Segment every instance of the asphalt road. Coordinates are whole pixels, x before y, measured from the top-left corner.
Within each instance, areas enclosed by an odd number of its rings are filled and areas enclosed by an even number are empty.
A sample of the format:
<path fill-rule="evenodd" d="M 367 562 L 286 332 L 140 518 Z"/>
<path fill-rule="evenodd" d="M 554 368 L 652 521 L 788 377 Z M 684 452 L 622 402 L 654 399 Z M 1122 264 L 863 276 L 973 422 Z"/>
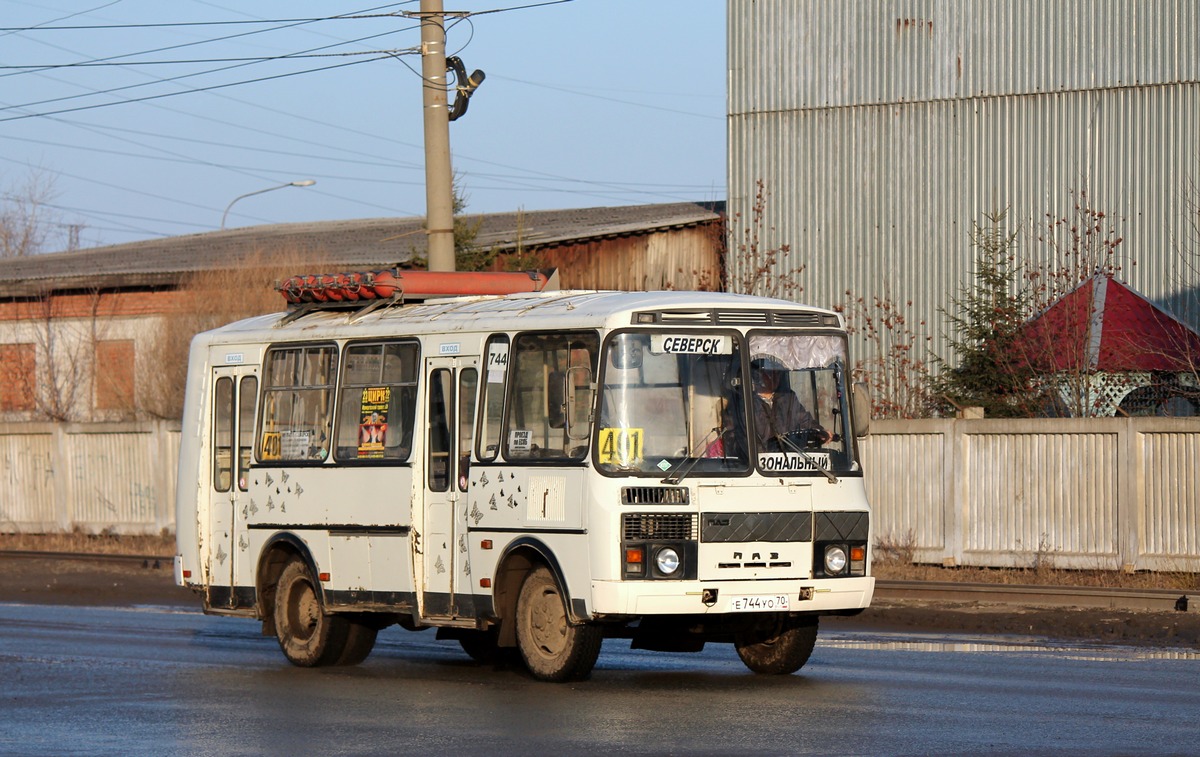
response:
<path fill-rule="evenodd" d="M 889 599 L 880 591 L 868 611 L 854 618 L 826 618 L 822 627 L 828 630 L 863 631 L 930 632 L 1021 635 L 1114 644 L 1200 649 L 1200 598 L 1192 603 L 1190 612 L 1148 612 L 1093 608 L 1029 607 L 989 603 Z M 176 605 L 199 609 L 198 596 L 173 584 L 170 563 L 116 562 L 19 558 L 0 554 L 0 602 L 120 606 L 136 604 Z"/>
<path fill-rule="evenodd" d="M 589 682 L 559 686 L 535 682 L 519 667 L 481 667 L 470 661 L 454 642 L 437 642 L 432 635 L 387 628 L 366 664 L 353 669 L 299 670 L 285 663 L 273 639 L 261 637 L 257 622 L 201 615 L 196 596 L 171 584 L 169 566 L 9 559 L 0 560 L 0 754 L 444 754 L 468 749 L 477 753 L 810 754 L 1198 754 L 1196 712 L 1200 711 L 1200 624 L 1195 613 L 1160 613 L 881 602 L 856 619 L 826 619 L 812 661 L 794 677 L 766 678 L 748 673 L 730 647 L 711 646 L 699 655 L 634 652 L 624 642 L 609 641 Z"/>
<path fill-rule="evenodd" d="M 518 667 L 478 666 L 452 642 L 436 642 L 432 633 L 387 629 L 367 663 L 355 668 L 308 670 L 291 667 L 253 621 L 205 616 L 190 607 L 102 607 L 1 603 L 0 613 L 0 754 L 234 755 L 239 754 L 834 754 L 1195 754 L 1200 703 L 1200 652 L 1103 645 L 1058 644 L 1018 638 L 840 631 L 824 631 L 810 663 L 797 675 L 767 678 L 749 673 L 729 647 L 711 646 L 699 655 L 632 652 L 624 642 L 607 642 L 591 680 L 571 685 L 537 683 Z"/>

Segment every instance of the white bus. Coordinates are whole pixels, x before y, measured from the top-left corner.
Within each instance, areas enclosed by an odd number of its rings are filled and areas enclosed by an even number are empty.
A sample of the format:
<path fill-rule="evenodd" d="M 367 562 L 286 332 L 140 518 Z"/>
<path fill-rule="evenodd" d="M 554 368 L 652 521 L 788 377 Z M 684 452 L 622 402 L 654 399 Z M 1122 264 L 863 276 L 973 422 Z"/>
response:
<path fill-rule="evenodd" d="M 306 303 L 305 277 L 297 277 L 291 312 L 252 318 L 201 334 L 192 341 L 179 466 L 176 581 L 203 594 L 205 612 L 257 618 L 294 665 L 354 665 L 367 657 L 382 627 L 435 628 L 481 662 L 515 646 L 534 678 L 551 681 L 579 680 L 591 673 L 604 639 L 629 639 L 634 649 L 698 652 L 708 642 L 732 643 L 749 670 L 788 675 L 804 665 L 813 649 L 820 616 L 858 614 L 872 599 L 870 516 L 855 436 L 864 432 L 867 401 L 850 390 L 845 326 L 837 313 L 784 301 L 719 293 L 554 291 L 446 298 L 414 304 L 362 300 Z"/>

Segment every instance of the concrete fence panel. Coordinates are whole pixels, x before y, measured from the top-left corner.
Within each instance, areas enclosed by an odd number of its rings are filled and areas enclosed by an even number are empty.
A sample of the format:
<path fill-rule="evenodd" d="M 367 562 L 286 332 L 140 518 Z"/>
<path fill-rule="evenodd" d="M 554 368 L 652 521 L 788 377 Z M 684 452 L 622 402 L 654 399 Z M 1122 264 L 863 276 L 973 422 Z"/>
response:
<path fill-rule="evenodd" d="M 146 422 L 75 424 L 33 423 L 0 425 L 0 528 L 11 532 L 53 533 L 77 530 L 92 533 L 152 534 L 174 529 L 174 496 L 176 485 L 176 464 L 180 434 L 178 422 Z"/>
<path fill-rule="evenodd" d="M 1061 568 L 1200 571 L 1200 420 L 1159 418 L 1089 419 L 876 421 L 861 443 L 876 544 L 910 548 L 917 561 L 939 564 L 1030 568 L 1042 563 Z M 0 424 L 0 530 L 45 533 L 71 531 L 151 534 L 174 529 L 173 509 L 180 430 L 176 422 L 88 424 Z"/>
<path fill-rule="evenodd" d="M 54 497 L 54 424 L 0 424 L 0 528 L 10 531 L 56 532 L 63 526 L 55 516 L 52 504 Z"/>
<path fill-rule="evenodd" d="M 954 420 L 884 421 L 872 424 L 872 433 L 862 444 L 869 496 L 875 511 L 876 542 L 907 542 L 920 562 L 995 567 L 1033 567 L 1043 563 L 1066 569 L 1200 570 L 1200 421 L 1193 419 L 1148 418 L 1107 418 L 1103 419 Z M 910 479 L 932 477 L 939 466 L 947 474 L 941 487 Z"/>

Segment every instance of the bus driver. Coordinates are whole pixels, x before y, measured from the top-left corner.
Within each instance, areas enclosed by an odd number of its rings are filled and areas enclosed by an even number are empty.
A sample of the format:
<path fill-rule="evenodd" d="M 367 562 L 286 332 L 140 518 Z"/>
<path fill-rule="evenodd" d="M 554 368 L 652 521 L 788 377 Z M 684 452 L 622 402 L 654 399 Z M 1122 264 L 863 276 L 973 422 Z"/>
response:
<path fill-rule="evenodd" d="M 760 451 L 787 451 L 789 445 L 781 440 L 796 431 L 809 431 L 808 438 L 823 444 L 831 440 L 832 435 L 820 425 L 808 410 L 802 405 L 794 392 L 787 388 L 785 380 L 786 370 L 780 363 L 767 359 L 756 359 L 751 362 L 751 408 Z"/>

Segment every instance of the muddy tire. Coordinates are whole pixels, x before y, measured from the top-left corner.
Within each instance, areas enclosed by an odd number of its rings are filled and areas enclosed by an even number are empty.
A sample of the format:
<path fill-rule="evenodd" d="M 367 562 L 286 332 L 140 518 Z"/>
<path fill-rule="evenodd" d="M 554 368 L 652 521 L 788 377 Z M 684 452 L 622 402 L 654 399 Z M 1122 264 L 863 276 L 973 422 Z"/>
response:
<path fill-rule="evenodd" d="M 773 627 L 738 634 L 735 638 L 735 648 L 743 663 L 754 673 L 769 675 L 787 675 L 795 672 L 804 666 L 813 651 L 818 631 L 818 618 L 813 616 L 799 619 L 784 619 Z"/>
<path fill-rule="evenodd" d="M 565 597 L 549 568 L 543 566 L 535 569 L 525 579 L 518 598 L 516 623 L 517 645 L 526 666 L 534 677 L 543 681 L 560 682 L 584 679 L 589 675 L 598 657 L 602 642 L 602 633 L 599 627 L 587 624 L 572 625 L 567 615 Z"/>
<path fill-rule="evenodd" d="M 482 664 L 493 664 L 499 659 L 498 634 L 494 628 L 484 631 L 473 631 L 464 633 L 458 640 L 462 650 L 476 662 Z"/>
<path fill-rule="evenodd" d="M 351 624 L 343 617 L 324 613 L 319 588 L 303 561 L 294 558 L 284 569 L 276 586 L 274 617 L 278 642 L 286 658 L 297 666 L 312 667 L 338 664 L 347 648 Z M 372 633 L 371 644 L 375 640 Z"/>
<path fill-rule="evenodd" d="M 348 628 L 345 647 L 338 659 L 334 664 L 340 666 L 350 666 L 359 664 L 367 658 L 373 649 L 379 629 L 374 625 L 346 619 Z"/>

